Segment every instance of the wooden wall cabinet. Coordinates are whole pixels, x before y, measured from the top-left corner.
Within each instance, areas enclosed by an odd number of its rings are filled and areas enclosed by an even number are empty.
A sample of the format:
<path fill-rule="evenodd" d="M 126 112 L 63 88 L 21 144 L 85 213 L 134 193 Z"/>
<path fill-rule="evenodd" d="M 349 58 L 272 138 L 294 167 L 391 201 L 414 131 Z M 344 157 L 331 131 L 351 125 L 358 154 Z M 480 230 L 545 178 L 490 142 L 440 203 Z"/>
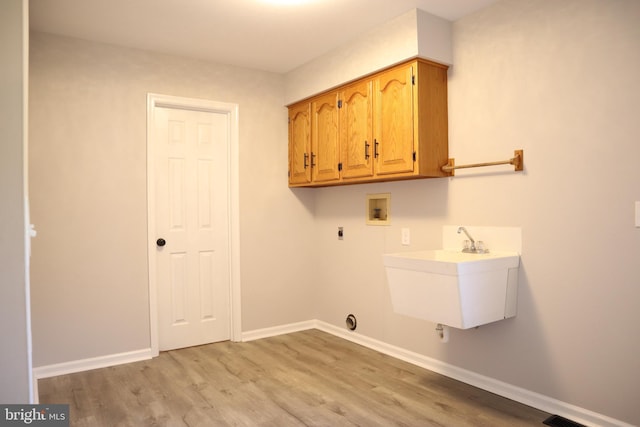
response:
<path fill-rule="evenodd" d="M 310 164 L 311 144 L 311 102 L 303 102 L 289 107 L 289 186 L 302 186 L 311 184 L 311 168 Z"/>
<path fill-rule="evenodd" d="M 314 98 L 311 103 L 311 159 L 312 181 L 317 184 L 334 182 L 340 180 L 339 165 L 340 161 L 339 150 L 340 145 L 339 138 L 338 107 L 338 97 L 335 92 L 331 92 Z"/>
<path fill-rule="evenodd" d="M 450 176 L 441 170 L 448 160 L 447 85 L 447 66 L 420 59 L 415 59 L 289 106 L 289 186 L 320 186 Z"/>
<path fill-rule="evenodd" d="M 341 179 L 348 180 L 374 177 L 373 101 L 373 83 L 369 78 L 346 86 L 340 90 L 339 95 L 341 102 L 339 110 L 341 167 Z"/>

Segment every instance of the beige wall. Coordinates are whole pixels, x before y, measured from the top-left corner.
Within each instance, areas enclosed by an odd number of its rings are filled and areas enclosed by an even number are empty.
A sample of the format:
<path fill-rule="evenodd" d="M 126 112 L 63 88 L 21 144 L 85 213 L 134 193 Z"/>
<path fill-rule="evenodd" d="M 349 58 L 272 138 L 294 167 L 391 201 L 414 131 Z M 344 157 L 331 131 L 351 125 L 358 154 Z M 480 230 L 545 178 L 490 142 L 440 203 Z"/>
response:
<path fill-rule="evenodd" d="M 25 245 L 26 151 L 26 121 L 27 81 L 26 62 L 28 35 L 27 26 L 27 0 L 9 0 L 0 3 L 0 88 L 0 334 L 2 341 L 0 352 L 0 403 L 31 403 L 31 368 L 28 287 L 29 283 L 25 257 L 26 251 Z"/>
<path fill-rule="evenodd" d="M 316 290 L 320 319 L 342 327 L 347 313 L 356 313 L 360 333 L 480 374 L 636 425 L 640 424 L 640 336 L 637 329 L 640 324 L 640 228 L 634 228 L 634 202 L 640 199 L 640 119 L 640 26 L 640 3 L 635 0 L 508 0 L 456 22 L 453 28 L 454 65 L 449 73 L 450 154 L 458 164 L 511 158 L 514 149 L 525 149 L 525 173 L 499 173 L 499 169 L 460 171 L 456 178 L 320 189 L 316 190 L 316 237 L 321 255 L 315 271 L 320 282 Z M 382 253 L 410 249 L 437 248 L 441 243 L 441 228 L 444 224 L 510 226 L 522 227 L 522 258 L 517 317 L 473 330 L 452 330 L 449 344 L 440 343 L 430 323 L 393 314 L 381 258 Z M 392 226 L 386 227 L 364 226 L 364 201 L 367 193 L 392 192 Z M 400 246 L 401 227 L 411 228 L 411 248 Z M 336 240 L 336 227 L 344 226 L 345 241 Z"/>
<path fill-rule="evenodd" d="M 413 9 L 346 43 L 342 46 L 287 73 L 285 84 L 285 101 L 287 105 L 354 79 L 408 59 L 419 56 L 445 64 L 451 64 L 451 22 L 418 9 Z"/>
<path fill-rule="evenodd" d="M 307 297 L 309 282 L 304 280 L 310 218 L 308 195 L 295 196 L 287 189 L 287 133 L 282 76 L 41 34 L 31 35 L 31 102 L 30 113 L 31 147 L 30 160 L 32 219 L 40 231 L 33 247 L 33 297 L 34 367 L 149 348 L 146 195 L 146 94 L 150 92 L 239 104 L 241 266 L 243 331 L 307 320 L 310 309 Z"/>

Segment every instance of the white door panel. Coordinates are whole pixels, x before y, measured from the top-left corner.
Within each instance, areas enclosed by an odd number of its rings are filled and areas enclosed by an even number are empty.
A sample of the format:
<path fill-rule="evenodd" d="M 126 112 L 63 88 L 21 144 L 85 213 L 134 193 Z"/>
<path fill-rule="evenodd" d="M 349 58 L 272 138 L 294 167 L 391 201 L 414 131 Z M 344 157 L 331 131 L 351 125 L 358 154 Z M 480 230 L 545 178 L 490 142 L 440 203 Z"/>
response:
<path fill-rule="evenodd" d="M 159 349 L 166 350 L 226 340 L 230 337 L 229 209 L 228 154 L 230 127 L 228 114 L 156 107 L 154 112 L 155 192 L 156 235 L 151 237 L 165 239 L 166 245 L 156 247 L 156 271 L 158 307 Z"/>

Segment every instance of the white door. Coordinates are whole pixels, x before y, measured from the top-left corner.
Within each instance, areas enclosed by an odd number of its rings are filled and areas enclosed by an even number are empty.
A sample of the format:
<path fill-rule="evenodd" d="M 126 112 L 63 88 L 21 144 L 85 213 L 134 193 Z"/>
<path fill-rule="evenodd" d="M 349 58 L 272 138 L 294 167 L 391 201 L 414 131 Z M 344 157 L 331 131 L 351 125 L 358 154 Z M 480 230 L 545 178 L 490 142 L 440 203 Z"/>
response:
<path fill-rule="evenodd" d="M 156 107 L 154 111 L 152 140 L 154 156 L 155 188 L 155 214 L 156 234 L 149 237 L 155 240 L 158 338 L 159 350 L 167 350 L 226 340 L 230 338 L 229 185 L 229 153 L 230 123 L 229 114 L 185 109 Z"/>

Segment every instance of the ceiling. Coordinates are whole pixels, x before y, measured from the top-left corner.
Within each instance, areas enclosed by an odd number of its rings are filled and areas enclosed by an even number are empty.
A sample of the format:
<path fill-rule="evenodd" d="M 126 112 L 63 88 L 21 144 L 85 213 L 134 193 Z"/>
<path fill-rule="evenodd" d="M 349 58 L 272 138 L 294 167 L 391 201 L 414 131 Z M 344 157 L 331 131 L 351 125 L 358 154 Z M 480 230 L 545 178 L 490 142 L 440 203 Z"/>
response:
<path fill-rule="evenodd" d="M 489 5 L 498 0 L 278 0 L 169 0 L 30 0 L 30 25 L 33 30 L 69 36 L 89 40 L 273 72 L 285 73 L 339 46 L 363 33 L 408 11 L 417 8 L 452 21 Z"/>

